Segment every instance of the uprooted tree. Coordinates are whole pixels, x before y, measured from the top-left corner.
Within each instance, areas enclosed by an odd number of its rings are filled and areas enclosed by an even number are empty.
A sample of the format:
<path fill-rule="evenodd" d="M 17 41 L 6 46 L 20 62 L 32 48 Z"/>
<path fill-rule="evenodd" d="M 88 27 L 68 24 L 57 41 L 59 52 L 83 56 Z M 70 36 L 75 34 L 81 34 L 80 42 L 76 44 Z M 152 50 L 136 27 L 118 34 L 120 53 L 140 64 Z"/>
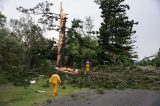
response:
<path fill-rule="evenodd" d="M 59 31 L 59 38 L 57 46 L 58 47 L 57 54 L 57 58 L 56 65 L 55 69 L 58 71 L 65 72 L 63 73 L 73 74 L 75 75 L 79 73 L 79 70 L 77 69 L 70 68 L 63 66 L 63 51 L 64 53 L 63 49 L 65 44 L 64 45 L 65 35 L 65 28 L 66 28 L 65 26 L 67 18 L 67 14 L 63 12 L 62 3 L 61 4 L 60 14 L 56 14 L 51 12 L 50 10 L 50 6 L 51 6 L 54 4 L 46 2 L 42 3 L 40 3 L 33 8 L 30 9 L 26 9 L 22 7 L 18 7 L 17 10 L 19 10 L 21 12 L 28 14 L 41 15 L 41 19 L 40 17 L 39 22 L 40 23 L 47 25 L 48 25 L 48 29 L 50 30 L 54 30 Z M 58 21 L 59 19 L 59 24 L 61 25 L 58 25 L 60 26 L 54 25 L 53 21 Z M 59 28 L 54 28 L 57 27 Z"/>

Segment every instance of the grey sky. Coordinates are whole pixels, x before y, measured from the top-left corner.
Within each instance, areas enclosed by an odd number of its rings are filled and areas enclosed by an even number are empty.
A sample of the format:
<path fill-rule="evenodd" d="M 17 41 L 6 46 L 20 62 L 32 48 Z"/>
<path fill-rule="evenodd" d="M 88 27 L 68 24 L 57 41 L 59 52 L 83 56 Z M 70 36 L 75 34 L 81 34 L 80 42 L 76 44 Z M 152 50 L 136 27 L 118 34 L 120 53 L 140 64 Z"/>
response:
<path fill-rule="evenodd" d="M 143 57 L 152 55 L 156 53 L 160 47 L 160 20 L 159 22 L 160 16 L 160 4 L 157 3 L 160 1 L 156 0 L 127 0 L 127 3 L 130 5 L 131 9 L 128 14 L 131 18 L 139 22 L 139 26 L 138 24 L 135 28 L 137 31 L 136 35 L 137 39 L 137 41 L 136 45 L 138 46 L 137 50 L 139 55 L 139 58 L 142 59 Z"/>
<path fill-rule="evenodd" d="M 139 47 L 135 50 L 138 52 L 139 58 L 140 59 L 144 58 L 143 57 L 152 55 L 156 53 L 160 47 L 160 20 L 159 22 L 160 16 L 160 1 L 158 0 L 126 0 L 126 3 L 130 5 L 131 9 L 128 12 L 128 16 L 132 19 L 139 22 L 139 24 L 134 28 L 137 30 L 136 37 L 137 43 L 136 41 L 136 46 Z M 93 0 L 48 0 L 48 1 L 53 3 L 53 12 L 58 13 L 59 13 L 59 6 L 61 1 L 63 2 L 64 11 L 69 14 L 68 17 L 69 18 L 67 23 L 68 27 L 70 25 L 70 21 L 74 18 L 79 18 L 83 20 L 85 19 L 85 16 L 90 16 L 92 17 L 94 21 L 95 29 L 98 29 L 102 20 L 100 17 L 100 11 L 98 7 L 93 1 Z M 46 1 L 44 0 L 0 0 L 0 10 L 4 10 L 2 11 L 7 17 L 8 18 L 18 18 L 23 15 L 17 11 L 15 7 L 22 6 L 26 8 L 30 8 L 33 7 L 40 2 Z M 52 36 L 56 37 L 58 35 L 54 32 L 49 32 L 47 36 L 47 37 L 51 37 Z"/>
<path fill-rule="evenodd" d="M 6 0 L 0 0 L 0 11 L 3 10 L 4 6 L 4 1 Z"/>

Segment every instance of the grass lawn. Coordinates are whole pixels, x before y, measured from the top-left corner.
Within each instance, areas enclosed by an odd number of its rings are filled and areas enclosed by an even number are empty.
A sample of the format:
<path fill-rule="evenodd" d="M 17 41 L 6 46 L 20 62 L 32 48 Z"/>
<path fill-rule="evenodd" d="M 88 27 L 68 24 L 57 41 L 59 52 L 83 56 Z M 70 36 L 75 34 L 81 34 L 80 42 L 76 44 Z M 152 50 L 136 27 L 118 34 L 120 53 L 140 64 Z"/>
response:
<path fill-rule="evenodd" d="M 6 84 L 2 85 L 1 83 L 0 88 L 0 105 L 3 106 L 37 106 L 41 104 L 43 104 L 47 102 L 47 100 L 51 100 L 62 97 L 62 96 L 71 94 L 85 91 L 88 89 L 86 88 L 80 88 L 69 86 L 65 86 L 65 90 L 62 86 L 59 86 L 58 92 L 58 96 L 56 97 L 52 97 L 51 94 L 52 90 L 52 86 L 46 88 L 42 87 L 46 82 L 48 80 L 44 79 L 35 84 L 31 85 L 28 87 L 27 88 L 14 86 L 10 84 Z M 37 93 L 35 91 L 35 90 L 40 90 L 45 91 L 47 92 Z"/>

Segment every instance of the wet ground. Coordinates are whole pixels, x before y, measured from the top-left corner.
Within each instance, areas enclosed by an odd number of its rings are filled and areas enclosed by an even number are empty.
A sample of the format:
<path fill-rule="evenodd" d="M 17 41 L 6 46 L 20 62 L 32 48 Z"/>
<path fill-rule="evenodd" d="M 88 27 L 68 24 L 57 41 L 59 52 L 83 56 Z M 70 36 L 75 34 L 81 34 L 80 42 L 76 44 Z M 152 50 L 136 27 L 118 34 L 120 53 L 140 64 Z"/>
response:
<path fill-rule="evenodd" d="M 105 91 L 105 93 L 103 94 L 98 94 L 97 95 L 96 90 L 90 90 L 86 92 L 78 93 L 80 94 L 75 94 L 70 96 L 66 96 L 62 98 L 55 100 L 51 103 L 46 106 L 160 106 L 160 92 L 155 91 L 141 90 L 133 90 L 127 89 L 129 90 L 117 90 Z"/>

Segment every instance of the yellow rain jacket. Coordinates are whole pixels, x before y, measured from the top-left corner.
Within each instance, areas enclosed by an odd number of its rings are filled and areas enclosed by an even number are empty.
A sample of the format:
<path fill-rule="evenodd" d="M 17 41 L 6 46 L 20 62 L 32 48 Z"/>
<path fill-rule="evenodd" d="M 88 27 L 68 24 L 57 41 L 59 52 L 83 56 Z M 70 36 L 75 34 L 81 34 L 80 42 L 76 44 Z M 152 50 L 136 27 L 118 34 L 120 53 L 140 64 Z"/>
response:
<path fill-rule="evenodd" d="M 58 74 L 53 74 L 50 79 L 49 82 L 50 83 L 52 83 L 53 87 L 52 96 L 56 96 L 57 95 L 57 91 L 59 83 L 61 83 L 61 80 Z"/>

